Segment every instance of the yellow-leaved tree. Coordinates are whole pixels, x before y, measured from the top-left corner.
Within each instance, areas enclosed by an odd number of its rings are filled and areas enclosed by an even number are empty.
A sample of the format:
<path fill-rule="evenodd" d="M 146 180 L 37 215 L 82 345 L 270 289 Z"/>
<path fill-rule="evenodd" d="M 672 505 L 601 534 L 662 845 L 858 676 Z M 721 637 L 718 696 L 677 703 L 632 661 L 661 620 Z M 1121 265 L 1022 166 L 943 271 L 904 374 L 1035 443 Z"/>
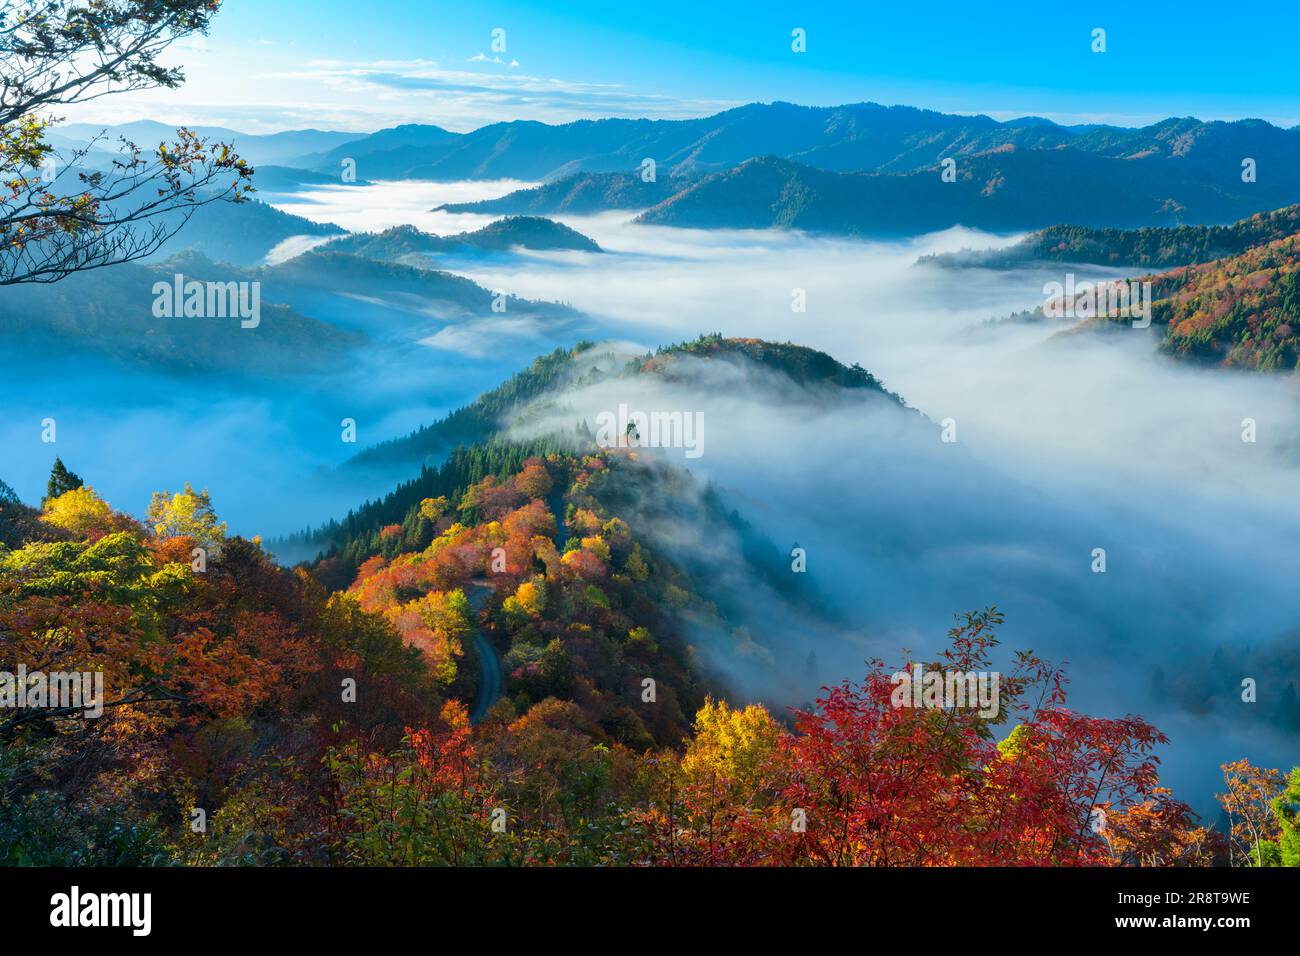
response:
<path fill-rule="evenodd" d="M 192 538 L 201 546 L 211 551 L 217 549 L 226 536 L 227 528 L 225 523 L 219 521 L 212 507 L 210 495 L 206 489 L 197 493 L 188 481 L 182 493 L 154 492 L 147 513 L 147 522 L 159 538 L 166 538 L 183 536 Z"/>

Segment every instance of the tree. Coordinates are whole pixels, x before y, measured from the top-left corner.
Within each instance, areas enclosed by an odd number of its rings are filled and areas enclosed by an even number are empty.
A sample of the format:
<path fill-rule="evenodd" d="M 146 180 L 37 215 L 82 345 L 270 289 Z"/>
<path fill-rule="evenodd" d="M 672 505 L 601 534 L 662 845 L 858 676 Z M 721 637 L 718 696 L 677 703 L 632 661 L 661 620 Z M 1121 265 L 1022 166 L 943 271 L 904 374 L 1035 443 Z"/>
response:
<path fill-rule="evenodd" d="M 1300 867 L 1300 767 L 1296 767 L 1291 770 L 1285 787 L 1281 793 L 1272 800 L 1271 807 L 1280 835 L 1278 844 L 1280 865 L 1287 867 Z"/>
<path fill-rule="evenodd" d="M 1275 864 L 1281 832 L 1272 804 L 1281 789 L 1281 773 L 1275 769 L 1255 767 L 1246 758 L 1230 763 L 1221 765 L 1227 792 L 1216 796 L 1229 818 L 1229 860 L 1232 865 L 1259 866 Z"/>
<path fill-rule="evenodd" d="M 56 457 L 48 480 L 46 494 L 42 504 L 52 499 L 57 498 L 67 492 L 81 487 L 84 483 L 81 478 L 67 469 L 60 458 Z"/>
<path fill-rule="evenodd" d="M 89 486 L 79 486 L 46 500 L 41 517 L 46 522 L 80 537 L 85 538 L 96 532 L 102 534 L 126 528 L 117 527 L 111 507 Z"/>
<path fill-rule="evenodd" d="M 544 579 L 537 579 L 522 582 L 514 594 L 506 598 L 502 605 L 507 614 L 521 618 L 540 615 L 546 606 L 546 596 Z"/>
<path fill-rule="evenodd" d="M 445 513 L 448 507 L 448 499 L 444 496 L 439 496 L 435 498 L 426 498 L 421 501 L 419 508 L 419 516 L 430 521 L 435 521 Z"/>
<path fill-rule="evenodd" d="M 0 9 L 0 227 L 0 284 L 57 281 L 76 272 L 139 259 L 154 253 L 201 205 L 218 200 L 242 201 L 253 171 L 227 144 L 210 143 L 181 127 L 174 140 L 147 151 L 124 139 L 112 148 L 102 133 L 85 145 L 62 154 L 46 141 L 47 129 L 59 121 L 50 111 L 126 91 L 177 87 L 185 80 L 181 68 L 160 65 L 158 56 L 180 37 L 206 33 L 220 0 L 30 0 Z M 107 147 L 117 151 L 109 164 L 97 157 Z"/>
<path fill-rule="evenodd" d="M 1138 717 L 1104 720 L 1065 710 L 1063 674 L 1024 651 L 1011 671 L 999 674 L 1002 714 L 987 717 L 971 706 L 921 707 L 898 705 L 890 669 L 874 660 L 862 684 L 846 681 L 828 690 L 811 711 L 796 711 L 795 734 L 780 734 L 777 755 L 755 779 L 771 781 L 735 815 L 712 777 L 734 773 L 743 781 L 748 762 L 726 758 L 749 750 L 728 743 L 745 739 L 746 714 L 714 709 L 697 716 L 697 740 L 688 752 L 689 772 L 668 804 L 674 855 L 704 845 L 709 862 L 838 865 L 1104 865 L 1113 861 L 1105 840 L 1089 824 L 1097 807 L 1122 812 L 1158 797 L 1154 748 L 1166 738 Z M 961 616 L 940 664 L 925 669 L 989 674 L 999 612 L 991 609 Z M 1007 739 L 997 743 L 992 730 L 1005 714 L 1019 721 Z M 719 802 L 731 818 L 721 830 L 717 827 Z M 755 753 L 771 752 L 767 742 Z"/>
<path fill-rule="evenodd" d="M 183 536 L 192 538 L 200 545 L 210 550 L 220 545 L 226 535 L 227 525 L 223 522 L 219 522 L 211 504 L 210 494 L 206 489 L 196 493 L 188 481 L 182 493 L 154 492 L 147 513 L 147 523 L 152 527 L 159 538 Z"/>
<path fill-rule="evenodd" d="M 527 464 L 516 479 L 517 488 L 531 498 L 541 499 L 550 493 L 553 487 L 553 481 L 546 469 L 540 462 L 535 461 Z"/>
<path fill-rule="evenodd" d="M 1197 817 L 1186 804 L 1173 798 L 1167 788 L 1157 787 L 1151 798 L 1120 813 L 1109 815 L 1101 832 L 1111 849 L 1113 859 L 1120 865 L 1145 866 L 1210 866 L 1227 843 L 1219 832 L 1197 825 Z"/>

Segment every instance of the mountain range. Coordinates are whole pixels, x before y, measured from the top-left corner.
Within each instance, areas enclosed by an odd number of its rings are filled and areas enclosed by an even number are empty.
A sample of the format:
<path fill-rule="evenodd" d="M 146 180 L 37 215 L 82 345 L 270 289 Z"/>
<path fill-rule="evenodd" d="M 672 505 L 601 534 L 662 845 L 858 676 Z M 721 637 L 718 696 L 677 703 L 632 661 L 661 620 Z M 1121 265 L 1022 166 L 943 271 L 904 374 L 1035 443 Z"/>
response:
<path fill-rule="evenodd" d="M 1300 130 L 1279 128 L 1259 119 L 1204 122 L 1191 117 L 1167 119 L 1138 129 L 1093 125 L 1066 127 L 1037 117 L 1000 122 L 986 116 L 955 115 L 907 107 L 862 103 L 831 107 L 811 107 L 779 102 L 750 104 L 702 118 L 681 120 L 599 119 L 552 125 L 529 121 L 495 123 L 467 133 L 455 133 L 430 125 L 406 125 L 383 130 L 301 159 L 294 164 L 334 173 L 345 159 L 355 160 L 359 174 L 374 179 L 496 179 L 554 180 L 579 172 L 626 172 L 639 168 L 646 157 L 654 160 L 660 171 L 703 173 L 725 169 L 755 157 L 770 155 L 833 171 L 909 172 L 930 167 L 946 157 L 972 156 L 1009 145 L 1039 151 L 1067 147 L 1112 158 L 1169 158 L 1210 170 L 1228 162 L 1239 171 L 1242 157 L 1255 158 L 1260 167 L 1279 174 L 1300 148 Z"/>
<path fill-rule="evenodd" d="M 312 129 L 285 131 L 269 134 L 250 134 L 219 126 L 186 126 L 202 137 L 233 144 L 240 156 L 253 165 L 271 164 L 302 165 L 298 160 L 308 155 L 325 152 L 350 141 L 366 138 L 366 134 L 316 130 Z M 104 151 L 115 151 L 122 137 L 144 149 L 174 139 L 177 126 L 152 120 L 141 120 L 118 125 L 102 126 L 90 123 L 71 123 L 54 126 L 46 136 L 55 147 L 66 148 L 82 145 L 93 139 L 100 139 L 97 148 Z"/>
<path fill-rule="evenodd" d="M 1300 128 L 1284 129 L 1254 118 L 1227 122 L 1174 117 L 1145 127 L 1063 126 L 1035 117 L 1009 121 L 866 103 L 826 108 L 779 103 L 746 105 L 706 117 L 685 120 L 603 119 L 552 125 L 529 121 L 495 123 L 464 134 L 425 124 L 408 124 L 364 135 L 305 130 L 255 137 L 216 127 L 200 131 L 235 141 L 247 159 L 271 165 L 265 189 L 275 192 L 342 182 L 345 170 L 361 181 L 416 179 L 447 181 L 509 179 L 543 183 L 495 200 L 443 205 L 445 211 L 542 215 L 587 214 L 613 209 L 646 209 L 639 222 L 706 228 L 794 228 L 848 235 L 912 235 L 957 225 L 1001 231 L 1040 229 L 1061 223 L 1098 228 L 1222 223 L 1300 202 Z M 165 138 L 168 126 L 144 121 L 111 130 L 138 138 Z M 76 124 L 55 129 L 51 140 L 65 143 L 89 136 L 94 127 Z"/>

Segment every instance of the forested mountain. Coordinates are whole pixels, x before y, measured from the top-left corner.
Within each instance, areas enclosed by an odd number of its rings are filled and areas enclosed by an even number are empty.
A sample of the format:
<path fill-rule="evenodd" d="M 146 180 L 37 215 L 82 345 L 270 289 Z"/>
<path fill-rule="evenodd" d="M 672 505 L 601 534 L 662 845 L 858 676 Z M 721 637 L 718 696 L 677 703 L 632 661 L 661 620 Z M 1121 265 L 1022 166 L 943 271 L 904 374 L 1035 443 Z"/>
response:
<path fill-rule="evenodd" d="M 368 258 L 429 266 L 431 256 L 440 254 L 459 255 L 487 252 L 507 252 L 518 248 L 541 251 L 567 250 L 571 251 L 600 252 L 600 247 L 592 240 L 571 228 L 548 219 L 529 216 L 509 216 L 475 231 L 440 237 L 420 230 L 412 225 L 396 226 L 378 233 L 357 233 L 331 242 L 323 251 L 349 253 Z"/>
<path fill-rule="evenodd" d="M 398 261 L 388 261 L 336 251 L 332 243 L 280 263 L 244 272 L 240 276 L 262 282 L 268 296 L 303 302 L 303 309 L 327 309 L 347 317 L 360 310 L 343 307 L 349 296 L 362 296 L 389 304 L 389 330 L 394 332 L 399 306 L 427 325 L 431 319 L 447 322 L 491 316 L 495 305 L 504 306 L 510 316 L 525 317 L 544 323 L 570 323 L 582 314 L 562 303 L 527 300 L 514 295 L 496 293 L 463 276 L 436 268 L 436 264 L 426 259 L 416 266 L 410 256 Z"/>
<path fill-rule="evenodd" d="M 1257 110 L 1294 124 L 1296 85 L 1285 64 L 1300 16 L 1250 8 L 1088 16 L 1067 8 L 797 8 L 520 4 L 366 4 L 191 0 L 18 0 L 0 7 L 0 869 L 24 867 L 4 909 L 46 926 L 162 940 L 255 935 L 247 909 L 337 950 L 347 928 L 383 947 L 379 927 L 462 924 L 496 940 L 496 913 L 530 936 L 608 908 L 624 925 L 702 906 L 704 892 L 659 901 L 638 892 L 645 867 L 1023 868 L 1036 891 L 1052 867 L 1300 867 L 1300 590 L 1294 585 L 1300 528 L 1300 125 L 1171 117 L 1136 129 L 879 105 L 734 104 L 736 92 L 845 99 L 875 87 L 956 107 L 1034 105 L 1052 117 L 1159 117 L 1193 102 L 1219 116 Z M 975 871 L 976 896 L 891 874 L 907 905 L 869 891 L 868 919 L 923 947 L 967 910 L 986 944 L 1042 948 L 1089 925 L 1242 928 L 1268 920 L 1243 873 L 1156 881 L 1115 874 L 1099 897 L 1059 892 L 1055 911 Z M 473 878 L 440 894 L 422 871 L 375 879 L 384 867 L 561 867 L 624 868 L 639 885 L 606 905 L 592 894 L 493 893 Z M 827 926 L 838 916 L 816 890 L 724 922 Z M 297 867 L 358 867 L 302 906 L 283 891 Z M 245 872 L 222 899 L 177 869 Z M 141 115 L 202 122 L 65 123 Z M 917 256 L 982 243 L 996 251 Z M 1259 897 L 1295 891 L 1263 877 Z"/>
<path fill-rule="evenodd" d="M 1240 254 L 1139 279 L 1152 282 L 1152 325 L 1162 331 L 1161 350 L 1178 358 L 1206 364 L 1268 372 L 1300 373 L 1300 234 L 1254 247 Z M 1082 322 L 1076 331 L 1111 331 L 1128 323 L 1126 319 L 1101 317 Z"/>
<path fill-rule="evenodd" d="M 905 236 L 960 225 L 994 231 L 1035 229 L 1063 221 L 1089 227 L 1127 227 L 1222 222 L 1285 205 L 1300 196 L 1300 173 L 1285 172 L 1269 186 L 1241 182 L 1233 169 L 1210 180 L 1178 159 L 1151 156 L 1123 159 L 1073 149 L 1026 150 L 1011 147 L 960 158 L 953 182 L 944 182 L 939 168 L 897 175 L 829 172 L 775 157 L 759 158 L 704 178 L 640 215 L 639 223 L 700 228 L 793 228 L 846 235 Z"/>
<path fill-rule="evenodd" d="M 658 349 L 652 356 L 624 357 L 582 341 L 571 350 L 560 349 L 536 359 L 531 366 L 438 422 L 423 427 L 409 435 L 367 448 L 348 462 L 348 467 L 402 464 L 425 465 L 442 459 L 455 448 L 486 441 L 496 435 L 507 421 L 524 421 L 540 412 L 532 404 L 560 387 L 591 384 L 615 378 L 647 374 L 671 378 L 676 361 L 685 356 L 716 362 L 742 365 L 753 363 L 810 392 L 819 389 L 862 389 L 876 392 L 902 406 L 902 399 L 885 389 L 873 375 L 857 366 L 846 367 L 822 352 L 801 346 L 765 342 L 757 339 L 727 339 L 717 335 L 707 335 L 688 343 Z"/>
<path fill-rule="evenodd" d="M 238 376 L 301 375 L 336 368 L 376 335 L 398 342 L 403 328 L 471 319 L 492 314 L 494 293 L 463 277 L 446 272 L 330 251 L 312 251 L 272 266 L 239 269 L 187 251 L 155 263 L 126 265 L 82 273 L 56 284 L 11 286 L 0 300 L 0 342 L 31 350 L 36 355 L 89 353 L 173 372 L 212 371 Z M 173 289 L 178 274 L 188 281 L 234 285 L 249 306 L 256 282 L 259 316 L 255 327 L 242 327 L 240 317 L 157 316 L 154 312 L 157 282 Z M 511 314 L 543 322 L 568 323 L 580 314 L 565 305 L 506 296 L 503 300 Z M 350 313 L 348 294 L 391 298 L 386 328 L 343 321 Z"/>
<path fill-rule="evenodd" d="M 362 340 L 359 335 L 302 313 L 267 294 L 258 296 L 257 327 L 245 328 L 232 310 L 226 317 L 155 316 L 155 284 L 164 283 L 169 304 L 174 304 L 175 275 L 180 272 L 187 281 L 226 283 L 255 280 L 257 273 L 240 271 L 191 252 L 156 264 L 123 264 L 110 269 L 82 272 L 56 284 L 11 286 L 0 299 L 0 341 L 8 348 L 26 350 L 32 357 L 84 353 L 106 356 L 125 364 L 153 367 L 173 372 L 217 372 L 230 376 L 259 375 L 293 376 L 339 366 Z M 243 303 L 252 305 L 251 288 L 245 287 Z"/>
<path fill-rule="evenodd" d="M 1064 672 L 1026 652 L 1002 678 L 997 713 L 895 706 L 890 666 L 869 660 L 862 684 L 845 681 L 784 721 L 759 704 L 732 706 L 695 651 L 704 634 L 727 629 L 727 612 L 698 592 L 699 579 L 645 542 L 646 523 L 621 506 L 686 480 L 674 469 L 620 452 L 523 457 L 502 447 L 465 471 L 484 473 L 453 493 L 418 499 L 407 521 L 380 529 L 376 553 L 348 576 L 334 564 L 288 571 L 270 561 L 257 542 L 227 536 L 204 491 L 157 496 L 144 525 L 111 509 L 89 486 L 68 490 L 47 502 L 29 535 L 0 551 L 0 627 L 8 636 L 0 666 L 37 657 L 48 622 L 58 621 L 64 652 L 103 673 L 114 695 L 101 723 L 24 709 L 0 722 L 0 849 L 7 864 L 343 864 L 1118 865 L 1139 863 L 1158 851 L 1165 862 L 1203 866 L 1222 855 L 1226 842 L 1160 786 L 1155 748 L 1168 739 L 1142 718 L 1100 719 L 1066 709 Z M 992 608 L 959 615 L 941 660 L 916 665 L 987 673 L 1004 615 Z M 1254 850 L 1276 865 L 1296 854 L 1285 814 L 1264 820 Z M 1109 808 L 1105 835 L 1085 823 L 1099 799 Z M 1244 762 L 1231 770 L 1230 787 L 1261 773 Z M 872 793 L 847 813 L 838 793 Z M 791 827 L 789 806 L 806 808 L 806 827 Z M 202 834 L 189 827 L 195 805 L 208 815 Z M 211 555 L 201 572 L 190 561 L 196 546 Z M 1283 785 L 1265 773 L 1268 796 Z M 1006 800 L 1029 789 L 1036 800 Z M 509 827 L 493 827 L 501 807 Z M 732 635 L 741 654 L 750 638 Z"/>
<path fill-rule="evenodd" d="M 344 230 L 333 224 L 319 223 L 281 211 L 255 198 L 239 203 L 213 203 L 195 209 L 187 218 L 179 212 L 157 217 L 160 224 L 176 230 L 152 257 L 156 261 L 189 251 L 197 252 L 212 260 L 238 266 L 254 266 L 262 264 L 273 249 L 285 240 L 295 237 L 324 237 L 343 234 Z"/>
<path fill-rule="evenodd" d="M 572 350 L 559 348 L 534 360 L 530 367 L 514 375 L 497 387 L 437 422 L 422 427 L 409 435 L 371 446 L 349 460 L 344 467 L 400 465 L 424 466 L 442 459 L 459 446 L 470 446 L 488 440 L 499 430 L 506 414 L 523 406 L 560 382 L 570 380 L 575 367 L 575 358 L 592 348 L 592 343 L 582 342 Z"/>
<path fill-rule="evenodd" d="M 1164 268 L 1202 263 L 1243 252 L 1252 247 L 1300 233 L 1300 204 L 1265 213 L 1259 213 L 1226 226 L 1145 227 L 1133 230 L 1101 229 L 1070 225 L 1053 226 L 1031 234 L 1013 246 L 990 250 L 967 250 L 924 257 L 919 261 L 953 267 L 1014 268 L 1037 262 L 1050 261 L 1150 268 Z"/>
<path fill-rule="evenodd" d="M 540 186 L 516 191 L 495 199 L 440 205 L 435 211 L 482 213 L 493 214 L 585 215 L 611 210 L 647 208 L 665 200 L 683 188 L 690 181 L 685 176 L 658 178 L 648 182 L 638 173 L 613 172 L 609 173 L 576 173 Z"/>

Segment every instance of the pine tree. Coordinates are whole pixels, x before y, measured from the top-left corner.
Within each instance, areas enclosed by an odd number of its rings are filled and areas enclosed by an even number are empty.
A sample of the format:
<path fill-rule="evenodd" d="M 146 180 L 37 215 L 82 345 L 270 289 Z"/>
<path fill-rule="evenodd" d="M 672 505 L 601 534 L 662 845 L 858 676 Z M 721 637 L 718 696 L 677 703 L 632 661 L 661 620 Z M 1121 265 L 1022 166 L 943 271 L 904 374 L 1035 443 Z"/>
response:
<path fill-rule="evenodd" d="M 58 497 L 69 491 L 82 487 L 84 483 L 80 477 L 66 468 L 58 456 L 52 467 L 47 487 L 47 491 L 42 503 Z"/>

